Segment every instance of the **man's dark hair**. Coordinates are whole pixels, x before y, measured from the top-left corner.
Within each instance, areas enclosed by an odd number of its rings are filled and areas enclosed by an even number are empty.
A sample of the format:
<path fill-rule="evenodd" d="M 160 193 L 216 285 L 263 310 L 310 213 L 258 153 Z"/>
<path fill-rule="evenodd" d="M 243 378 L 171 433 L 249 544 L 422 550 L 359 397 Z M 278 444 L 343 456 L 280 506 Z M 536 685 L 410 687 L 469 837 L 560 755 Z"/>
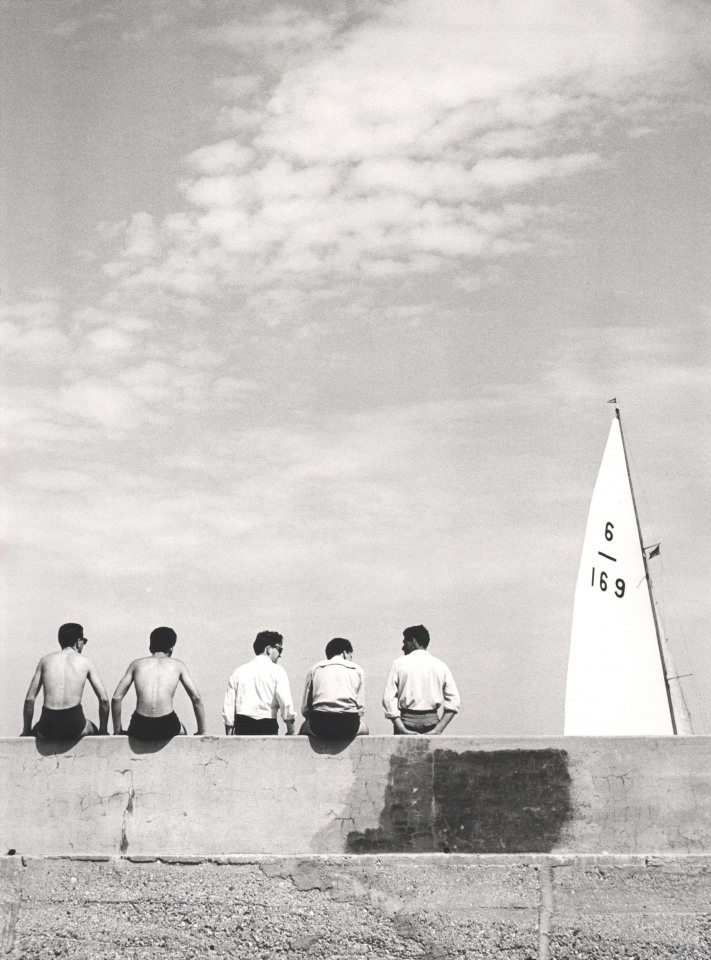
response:
<path fill-rule="evenodd" d="M 283 638 L 280 633 L 273 631 L 261 631 L 256 637 L 253 646 L 254 653 L 258 655 L 262 654 L 268 646 L 277 646 L 282 644 Z"/>
<path fill-rule="evenodd" d="M 78 639 L 83 638 L 83 627 L 77 623 L 66 623 L 61 625 L 58 631 L 58 639 L 61 649 L 74 646 Z"/>
<path fill-rule="evenodd" d="M 343 653 L 353 653 L 353 648 L 351 643 L 348 639 L 336 637 L 327 643 L 325 650 L 326 656 L 329 660 Z"/>
<path fill-rule="evenodd" d="M 410 626 L 403 631 L 403 636 L 416 642 L 418 646 L 424 649 L 428 647 L 430 640 L 429 633 L 425 626 L 420 624 L 421 625 Z"/>
<path fill-rule="evenodd" d="M 150 635 L 149 649 L 151 653 L 161 652 L 166 653 L 173 649 L 177 640 L 176 632 L 172 628 L 166 627 L 158 627 L 153 630 Z"/>

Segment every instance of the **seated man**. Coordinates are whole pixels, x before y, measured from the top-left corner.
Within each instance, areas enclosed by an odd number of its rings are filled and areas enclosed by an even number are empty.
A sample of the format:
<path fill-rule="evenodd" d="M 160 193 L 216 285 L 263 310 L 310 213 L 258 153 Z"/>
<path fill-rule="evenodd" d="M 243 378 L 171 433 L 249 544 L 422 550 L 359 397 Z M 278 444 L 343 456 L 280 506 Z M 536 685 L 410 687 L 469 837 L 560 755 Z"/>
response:
<path fill-rule="evenodd" d="M 121 713 L 122 701 L 131 685 L 135 685 L 137 701 L 127 732 L 129 736 L 141 740 L 165 740 L 181 734 L 185 735 L 186 731 L 173 709 L 173 698 L 179 682 L 183 685 L 192 702 L 197 724 L 197 735 L 205 734 L 205 716 L 201 697 L 191 678 L 185 665 L 181 661 L 171 659 L 177 637 L 175 631 L 167 627 L 159 627 L 151 632 L 149 646 L 151 656 L 138 659 L 132 662 L 115 690 L 111 703 L 114 729 L 114 734 L 123 734 Z"/>
<path fill-rule="evenodd" d="M 302 714 L 306 719 L 300 730 L 300 734 L 312 735 L 319 738 L 341 740 L 369 734 L 368 728 L 362 718 L 364 710 L 364 674 L 362 668 L 352 661 L 353 647 L 349 640 L 342 638 L 334 638 L 327 645 L 325 651 L 327 659 L 318 662 L 311 668 L 307 676 L 302 703 Z"/>
<path fill-rule="evenodd" d="M 278 734 L 277 714 L 280 710 L 286 726 L 286 735 L 294 735 L 295 716 L 288 678 L 285 669 L 277 663 L 283 652 L 283 636 L 276 631 L 263 631 L 258 633 L 253 644 L 254 658 L 237 668 L 230 677 L 224 701 L 223 714 L 226 734 L 238 736 L 272 736 Z"/>
<path fill-rule="evenodd" d="M 459 709 L 460 697 L 450 669 L 444 662 L 432 656 L 427 649 L 430 642 L 429 631 L 422 625 L 407 627 L 403 632 L 403 656 L 393 661 L 383 695 L 383 703 L 386 717 L 392 720 L 395 735 L 441 735 Z"/>
<path fill-rule="evenodd" d="M 58 638 L 61 650 L 47 655 L 40 659 L 25 698 L 22 736 L 34 735 L 40 739 L 56 741 L 77 739 L 86 735 L 107 734 L 109 703 L 106 691 L 91 660 L 81 654 L 87 642 L 81 624 L 67 623 L 59 627 Z M 81 704 L 83 690 L 87 678 L 99 700 L 99 730 L 93 722 L 86 720 Z M 44 702 L 39 722 L 32 728 L 35 701 L 40 689 L 44 688 Z"/>

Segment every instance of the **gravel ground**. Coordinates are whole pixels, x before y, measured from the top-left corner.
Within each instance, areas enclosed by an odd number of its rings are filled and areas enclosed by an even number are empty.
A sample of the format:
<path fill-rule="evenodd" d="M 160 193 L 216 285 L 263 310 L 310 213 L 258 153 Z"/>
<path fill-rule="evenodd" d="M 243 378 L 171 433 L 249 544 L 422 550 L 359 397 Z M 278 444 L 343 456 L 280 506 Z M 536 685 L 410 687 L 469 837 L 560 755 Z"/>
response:
<path fill-rule="evenodd" d="M 548 900 L 541 897 L 541 867 L 531 863 L 482 863 L 475 858 L 417 857 L 351 858 L 269 859 L 252 862 L 131 862 L 127 860 L 26 860 L 16 859 L 4 873 L 3 909 L 11 930 L 5 941 L 9 960 L 71 960 L 223 958 L 227 960 L 274 960 L 302 956 L 311 960 L 336 960 L 361 956 L 397 960 L 579 960 L 667 960 L 711 958 L 711 864 L 686 868 L 682 859 L 673 869 L 564 867 L 550 872 L 552 894 Z M 550 928 L 549 945 L 539 939 L 539 922 Z"/>

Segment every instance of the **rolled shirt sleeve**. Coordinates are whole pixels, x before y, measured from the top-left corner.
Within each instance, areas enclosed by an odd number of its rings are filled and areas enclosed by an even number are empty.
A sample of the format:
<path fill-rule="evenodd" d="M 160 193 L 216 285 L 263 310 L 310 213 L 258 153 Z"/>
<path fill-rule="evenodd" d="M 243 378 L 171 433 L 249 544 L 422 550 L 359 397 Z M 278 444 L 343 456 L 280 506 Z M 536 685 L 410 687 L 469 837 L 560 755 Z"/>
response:
<path fill-rule="evenodd" d="M 396 665 L 394 662 L 391 666 L 384 690 L 382 703 L 385 711 L 386 718 L 391 719 L 400 717 L 400 708 L 398 700 L 398 693 L 397 670 Z"/>
<path fill-rule="evenodd" d="M 306 718 L 309 716 L 313 709 L 313 668 L 308 672 L 304 688 L 301 711 L 302 715 Z"/>
<path fill-rule="evenodd" d="M 296 719 L 288 678 L 286 672 L 283 668 L 278 667 L 278 673 L 275 691 L 275 695 L 284 721 L 292 721 Z"/>
<path fill-rule="evenodd" d="M 457 713 L 460 707 L 460 696 L 452 674 L 449 667 L 445 666 L 445 670 L 442 691 L 442 706 L 444 711 L 448 712 Z"/>
<path fill-rule="evenodd" d="M 236 691 L 231 679 L 227 688 L 224 700 L 223 709 L 223 717 L 225 725 L 230 727 L 234 726 L 235 717 Z"/>
<path fill-rule="evenodd" d="M 365 694 L 365 679 L 363 670 L 359 668 L 358 673 L 359 682 L 358 680 L 356 695 L 356 699 L 357 711 L 361 718 L 364 714 Z"/>

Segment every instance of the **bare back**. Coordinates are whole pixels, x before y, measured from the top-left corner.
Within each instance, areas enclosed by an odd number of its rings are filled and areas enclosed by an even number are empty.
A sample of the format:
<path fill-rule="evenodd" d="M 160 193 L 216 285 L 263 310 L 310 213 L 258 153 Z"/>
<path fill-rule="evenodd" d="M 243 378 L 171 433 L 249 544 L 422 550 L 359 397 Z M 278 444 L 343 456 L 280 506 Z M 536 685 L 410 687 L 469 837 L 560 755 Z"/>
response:
<path fill-rule="evenodd" d="M 167 715 L 173 711 L 173 697 L 181 677 L 181 672 L 184 666 L 181 661 L 159 656 L 151 656 L 134 661 L 131 668 L 133 682 L 135 686 L 137 699 L 136 708 L 141 715 L 148 717 L 157 717 Z"/>
<path fill-rule="evenodd" d="M 42 657 L 39 665 L 41 686 L 44 690 L 44 706 L 50 709 L 63 710 L 75 706 L 81 702 L 84 686 L 92 666 L 91 661 L 70 647 Z"/>

